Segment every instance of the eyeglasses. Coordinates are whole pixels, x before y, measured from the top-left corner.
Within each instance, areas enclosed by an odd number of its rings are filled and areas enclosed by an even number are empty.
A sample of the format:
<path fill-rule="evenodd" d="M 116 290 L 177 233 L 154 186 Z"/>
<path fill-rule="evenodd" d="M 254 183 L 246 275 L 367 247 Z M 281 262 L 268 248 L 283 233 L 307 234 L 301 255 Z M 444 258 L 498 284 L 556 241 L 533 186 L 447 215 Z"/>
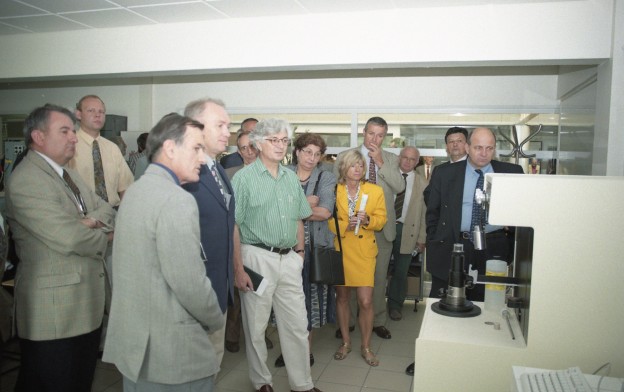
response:
<path fill-rule="evenodd" d="M 305 155 L 309 157 L 319 158 L 323 155 L 322 154 L 321 152 L 316 152 L 316 153 L 309 149 L 302 149 L 299 151 L 302 151 Z"/>
<path fill-rule="evenodd" d="M 291 140 L 290 138 L 281 138 L 283 139 L 275 138 L 264 138 L 264 140 L 269 142 L 273 145 L 275 146 L 284 145 L 289 145 Z"/>

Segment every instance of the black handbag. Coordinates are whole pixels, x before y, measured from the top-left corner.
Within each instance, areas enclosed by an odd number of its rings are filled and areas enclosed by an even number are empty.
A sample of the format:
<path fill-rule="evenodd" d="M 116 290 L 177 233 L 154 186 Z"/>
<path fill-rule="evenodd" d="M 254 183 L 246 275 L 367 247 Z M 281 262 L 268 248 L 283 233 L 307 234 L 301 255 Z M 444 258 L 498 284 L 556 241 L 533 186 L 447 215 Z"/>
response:
<path fill-rule="evenodd" d="M 344 269 L 342 257 L 342 252 L 331 248 L 315 247 L 313 241 L 313 234 L 310 237 L 310 244 L 312 252 L 310 256 L 310 282 L 331 285 L 345 285 Z M 334 206 L 333 215 L 336 226 L 336 231 L 341 251 L 342 249 L 338 220 L 336 206 Z M 322 172 L 319 175 L 313 194 L 316 195 Z"/>

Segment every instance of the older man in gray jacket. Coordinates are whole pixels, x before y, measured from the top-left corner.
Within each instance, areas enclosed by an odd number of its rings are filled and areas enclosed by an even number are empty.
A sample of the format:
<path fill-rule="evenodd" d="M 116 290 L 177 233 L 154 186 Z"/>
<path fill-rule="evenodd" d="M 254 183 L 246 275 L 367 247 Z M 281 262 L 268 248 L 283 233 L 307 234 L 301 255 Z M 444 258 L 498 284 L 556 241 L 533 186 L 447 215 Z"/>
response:
<path fill-rule="evenodd" d="M 119 210 L 113 254 L 116 267 L 113 272 L 114 287 L 108 335 L 103 360 L 114 363 L 124 377 L 124 391 L 152 390 L 165 391 L 211 391 L 214 383 L 213 377 L 219 370 L 219 364 L 208 334 L 224 326 L 224 317 L 219 306 L 217 297 L 206 274 L 200 245 L 198 209 L 194 198 L 180 187 L 181 183 L 198 182 L 200 167 L 205 161 L 203 145 L 202 124 L 177 114 L 171 114 L 164 117 L 151 131 L 146 144 L 151 163 L 142 177 L 126 192 Z"/>

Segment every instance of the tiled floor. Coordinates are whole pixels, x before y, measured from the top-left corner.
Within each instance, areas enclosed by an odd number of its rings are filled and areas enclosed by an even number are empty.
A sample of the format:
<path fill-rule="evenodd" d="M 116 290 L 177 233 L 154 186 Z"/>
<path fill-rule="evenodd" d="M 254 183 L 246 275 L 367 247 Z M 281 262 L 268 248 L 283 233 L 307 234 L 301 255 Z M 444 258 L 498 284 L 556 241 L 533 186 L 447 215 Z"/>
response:
<path fill-rule="evenodd" d="M 418 303 L 418 312 L 413 312 L 415 302 L 407 301 L 403 310 L 403 321 L 388 321 L 386 326 L 392 332 L 392 339 L 384 340 L 373 334 L 372 347 L 380 360 L 380 365 L 374 368 L 367 365 L 359 354 L 359 332 L 357 328 L 352 337 L 354 351 L 343 361 L 333 360 L 333 354 L 341 343 L 334 336 L 336 325 L 329 324 L 315 331 L 312 349 L 316 361 L 312 369 L 312 377 L 316 387 L 325 392 L 380 392 L 385 391 L 412 392 L 413 378 L 405 374 L 404 370 L 414 360 L 414 343 L 419 331 L 425 305 Z M 249 380 L 243 342 L 240 352 L 235 354 L 226 352 L 222 364 L 222 369 L 218 376 L 216 388 L 216 392 L 250 392 L 254 390 Z M 113 365 L 105 363 L 98 363 L 93 388 L 93 392 L 117 392 L 123 390 L 121 376 Z M 275 346 L 269 353 L 269 367 L 274 370 L 274 389 L 278 392 L 290 390 L 285 369 L 274 368 L 273 364 L 280 351 L 277 330 L 272 330 L 270 336 Z M 0 392 L 12 391 L 17 372 L 13 371 L 2 376 L 0 380 Z M 12 364 L 10 360 L 4 359 L 2 368 L 5 369 Z"/>

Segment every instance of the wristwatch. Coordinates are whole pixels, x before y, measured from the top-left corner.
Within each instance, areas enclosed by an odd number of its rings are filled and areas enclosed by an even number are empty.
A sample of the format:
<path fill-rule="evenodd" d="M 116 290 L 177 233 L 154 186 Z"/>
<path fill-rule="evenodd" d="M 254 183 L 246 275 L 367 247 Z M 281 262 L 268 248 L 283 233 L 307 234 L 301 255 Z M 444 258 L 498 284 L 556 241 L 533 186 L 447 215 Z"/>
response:
<path fill-rule="evenodd" d="M 296 253 L 304 253 L 304 249 L 298 249 L 300 250 L 295 250 Z"/>

